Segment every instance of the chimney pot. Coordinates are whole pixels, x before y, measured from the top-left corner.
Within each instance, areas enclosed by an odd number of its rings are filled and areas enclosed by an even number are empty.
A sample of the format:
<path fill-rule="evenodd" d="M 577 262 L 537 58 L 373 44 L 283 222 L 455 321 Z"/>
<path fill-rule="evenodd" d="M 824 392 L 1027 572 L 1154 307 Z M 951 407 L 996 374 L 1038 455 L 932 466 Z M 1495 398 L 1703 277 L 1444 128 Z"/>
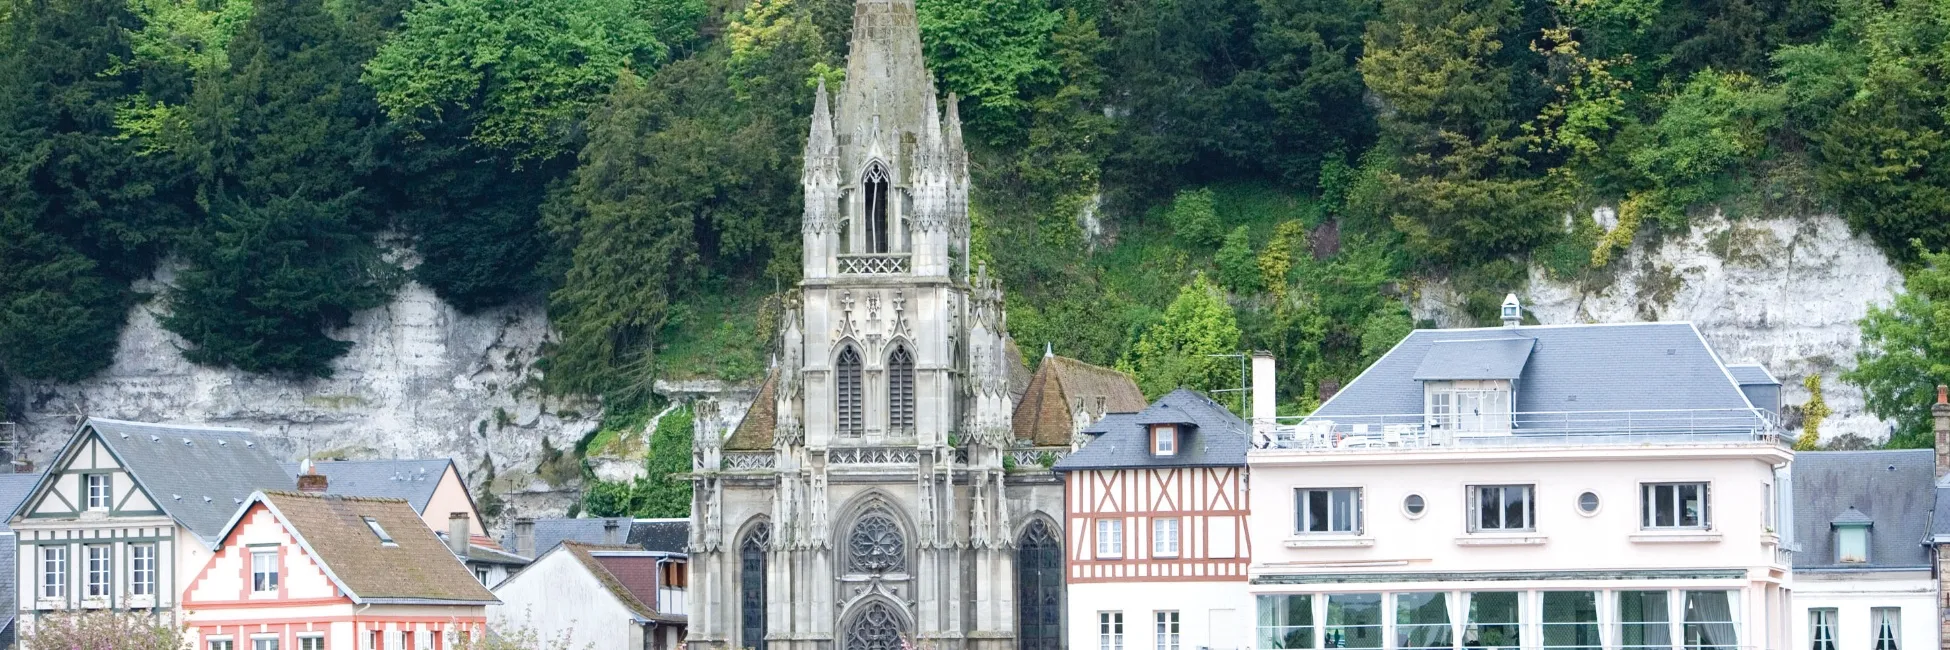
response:
<path fill-rule="evenodd" d="M 465 561 L 471 538 L 470 517 L 467 512 L 451 512 L 449 521 L 448 547 L 458 557 Z"/>
<path fill-rule="evenodd" d="M 603 545 L 614 545 L 619 544 L 618 533 L 620 527 L 618 519 L 611 518 L 604 521 Z"/>
<path fill-rule="evenodd" d="M 325 475 L 317 473 L 315 469 L 307 463 L 302 469 L 302 473 L 297 478 L 297 487 L 300 492 L 311 494 L 322 494 L 328 491 L 329 483 L 328 479 Z"/>

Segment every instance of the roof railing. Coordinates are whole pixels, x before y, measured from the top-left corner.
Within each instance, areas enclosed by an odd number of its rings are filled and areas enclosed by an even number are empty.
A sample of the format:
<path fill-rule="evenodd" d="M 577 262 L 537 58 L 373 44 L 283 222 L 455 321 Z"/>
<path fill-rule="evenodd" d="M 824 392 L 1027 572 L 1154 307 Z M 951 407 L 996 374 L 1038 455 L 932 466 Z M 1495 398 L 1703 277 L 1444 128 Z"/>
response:
<path fill-rule="evenodd" d="M 1780 443 L 1779 425 L 1771 413 L 1758 409 L 1737 408 L 1733 409 L 1695 409 L 1474 413 L 1421 413 L 1417 414 L 1280 417 L 1254 437 L 1258 448 L 1317 450 L 1415 449 L 1452 447 L 1569 446 L 1616 444 L 1687 444 Z"/>

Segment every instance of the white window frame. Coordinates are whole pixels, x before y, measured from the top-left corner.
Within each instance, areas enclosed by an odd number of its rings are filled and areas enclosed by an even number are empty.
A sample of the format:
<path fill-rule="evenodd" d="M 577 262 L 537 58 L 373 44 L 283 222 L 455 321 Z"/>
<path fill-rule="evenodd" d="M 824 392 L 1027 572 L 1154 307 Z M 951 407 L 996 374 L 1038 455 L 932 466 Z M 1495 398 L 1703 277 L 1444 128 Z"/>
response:
<path fill-rule="evenodd" d="M 1902 612 L 1900 607 L 1871 607 L 1870 612 L 1870 650 L 1901 650 L 1904 646 L 1902 623 L 1901 616 Z M 1888 647 L 1883 647 L 1881 637 L 1881 631 L 1885 617 L 1890 619 L 1889 626 L 1892 636 Z"/>
<path fill-rule="evenodd" d="M 40 576 L 39 597 L 43 599 L 66 599 L 68 595 L 68 571 L 69 547 L 65 545 L 41 546 L 39 578 Z"/>
<path fill-rule="evenodd" d="M 113 546 L 108 544 L 88 544 L 83 546 L 84 554 L 84 599 L 90 601 L 99 601 L 105 604 L 114 594 L 112 577 L 114 572 L 113 554 Z"/>
<path fill-rule="evenodd" d="M 1471 533 L 1534 532 L 1536 528 L 1536 501 L 1534 484 L 1495 484 L 1493 485 L 1471 485 L 1467 486 L 1468 510 L 1467 530 Z M 1513 489 L 1521 490 L 1524 506 L 1524 521 L 1518 526 L 1511 526 L 1501 508 L 1503 501 L 1508 498 L 1508 491 Z M 1483 525 L 1482 516 L 1484 504 L 1483 493 L 1488 490 L 1496 490 L 1497 497 L 1499 526 L 1492 527 Z"/>
<path fill-rule="evenodd" d="M 1151 556 L 1159 558 L 1178 558 L 1180 551 L 1181 527 L 1181 519 L 1174 517 L 1152 518 L 1152 545 Z"/>
<path fill-rule="evenodd" d="M 273 634 L 271 635 L 254 635 L 250 637 L 251 646 L 250 650 L 280 650 L 280 636 Z"/>
<path fill-rule="evenodd" d="M 1181 625 L 1180 612 L 1176 610 L 1159 610 L 1154 613 L 1155 631 L 1155 650 L 1179 650 L 1181 639 Z"/>
<path fill-rule="evenodd" d="M 1845 524 L 1834 526 L 1836 560 L 1837 564 L 1863 564 L 1869 562 L 1871 546 L 1871 527 L 1865 524 Z M 1847 553 L 1852 548 L 1861 552 L 1859 556 L 1852 556 Z M 1850 538 L 1855 538 L 1855 543 L 1850 543 Z"/>
<path fill-rule="evenodd" d="M 1428 426 L 1452 433 L 1506 435 L 1511 431 L 1514 397 L 1511 383 L 1507 380 L 1425 381 L 1425 413 Z"/>
<path fill-rule="evenodd" d="M 1359 487 L 1318 487 L 1314 488 L 1295 488 L 1295 526 L 1295 533 L 1305 535 L 1361 535 L 1364 530 L 1364 489 Z M 1308 513 L 1311 493 L 1327 493 L 1326 528 L 1314 531 L 1308 527 Z M 1350 528 L 1345 530 L 1335 529 L 1336 514 L 1347 507 L 1352 507 L 1352 512 L 1348 520 Z M 1336 494 L 1347 494 L 1347 499 L 1337 499 Z M 1337 508 L 1336 503 L 1344 504 Z"/>
<path fill-rule="evenodd" d="M 326 647 L 324 634 L 319 633 L 305 633 L 296 635 L 297 650 L 325 650 Z M 308 646 L 308 642 L 313 642 L 316 646 Z"/>
<path fill-rule="evenodd" d="M 1707 481 L 1661 481 L 1641 483 L 1639 491 L 1640 500 L 1641 530 L 1708 530 L 1712 529 L 1711 483 Z M 1683 523 L 1683 499 L 1680 495 L 1683 487 L 1697 487 L 1699 496 L 1698 522 L 1691 524 Z M 1663 505 L 1671 505 L 1673 524 L 1658 524 L 1658 508 Z M 1672 488 L 1670 500 L 1660 498 L 1659 489 L 1668 487 Z"/>
<path fill-rule="evenodd" d="M 1100 559 L 1121 559 L 1123 555 L 1123 525 L 1124 521 L 1120 518 L 1105 518 L 1096 520 L 1097 548 L 1096 556 Z"/>
<path fill-rule="evenodd" d="M 279 549 L 274 546 L 269 547 L 253 547 L 249 549 L 251 573 L 251 592 L 252 597 L 275 596 L 278 592 L 281 585 L 281 572 L 278 566 Z M 270 564 L 268 571 L 259 566 L 259 560 L 269 558 Z M 260 580 L 262 575 L 269 575 L 268 579 Z"/>
<path fill-rule="evenodd" d="M 1808 609 L 1809 650 L 1837 650 L 1838 640 L 1835 634 L 1836 620 L 1838 616 L 1838 608 L 1825 608 L 1817 607 Z M 1872 627 L 1874 621 L 1872 613 Z"/>
<path fill-rule="evenodd" d="M 205 646 L 207 650 L 234 650 L 234 641 L 232 637 L 225 636 L 207 638 Z"/>
<path fill-rule="evenodd" d="M 130 581 L 130 595 L 136 597 L 154 596 L 156 592 L 158 552 L 157 544 L 153 543 L 136 543 L 128 545 Z"/>
<path fill-rule="evenodd" d="M 1099 650 L 1123 650 L 1124 645 L 1123 640 L 1124 628 L 1123 611 L 1098 611 L 1099 633 Z"/>
<path fill-rule="evenodd" d="M 1177 438 L 1177 426 L 1167 424 L 1165 425 L 1155 425 L 1151 427 L 1152 439 L 1152 453 L 1156 456 L 1170 457 L 1176 456 L 1178 451 Z"/>
<path fill-rule="evenodd" d="M 113 492 L 111 475 L 104 473 L 89 473 L 83 475 L 84 497 L 87 511 L 107 511 L 112 509 Z M 101 480 L 97 486 L 97 479 Z"/>

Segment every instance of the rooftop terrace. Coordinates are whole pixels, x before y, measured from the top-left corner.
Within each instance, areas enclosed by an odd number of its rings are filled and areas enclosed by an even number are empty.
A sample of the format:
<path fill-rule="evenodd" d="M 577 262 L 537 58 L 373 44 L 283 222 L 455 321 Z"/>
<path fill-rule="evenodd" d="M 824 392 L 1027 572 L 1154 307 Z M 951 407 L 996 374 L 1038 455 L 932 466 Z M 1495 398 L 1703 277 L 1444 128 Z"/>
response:
<path fill-rule="evenodd" d="M 1332 451 L 1346 450 L 1614 445 L 1722 445 L 1748 443 L 1779 444 L 1780 430 L 1772 414 L 1759 408 L 1699 409 L 1521 412 L 1503 414 L 1435 415 L 1425 414 L 1276 417 L 1270 427 L 1262 426 L 1257 442 L 1260 448 Z"/>

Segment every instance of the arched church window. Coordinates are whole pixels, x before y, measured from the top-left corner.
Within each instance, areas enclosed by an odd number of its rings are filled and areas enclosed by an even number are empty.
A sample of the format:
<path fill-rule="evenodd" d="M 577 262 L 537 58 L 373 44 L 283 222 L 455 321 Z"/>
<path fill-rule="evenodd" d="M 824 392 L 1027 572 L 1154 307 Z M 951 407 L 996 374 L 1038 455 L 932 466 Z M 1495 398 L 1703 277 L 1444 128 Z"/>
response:
<path fill-rule="evenodd" d="M 847 434 L 856 434 L 863 430 L 862 360 L 857 351 L 848 345 L 838 357 L 836 373 L 836 408 L 838 431 Z"/>
<path fill-rule="evenodd" d="M 915 364 L 912 356 L 905 346 L 896 346 L 888 361 L 888 409 L 890 430 L 911 430 L 915 425 Z"/>
<path fill-rule="evenodd" d="M 844 650 L 901 650 L 904 628 L 900 615 L 883 602 L 876 600 L 866 603 L 861 612 L 854 616 L 846 629 Z"/>
<path fill-rule="evenodd" d="M 848 568 L 851 573 L 883 573 L 905 571 L 905 546 L 900 527 L 886 512 L 877 509 L 869 512 L 856 521 L 848 538 Z"/>
<path fill-rule="evenodd" d="M 865 207 L 867 247 L 869 253 L 884 253 L 889 251 L 889 209 L 888 204 L 891 192 L 891 183 L 885 168 L 877 162 L 868 167 L 863 184 Z"/>
<path fill-rule="evenodd" d="M 1061 650 L 1063 643 L 1061 625 L 1063 618 L 1063 561 L 1057 534 L 1043 521 L 1037 518 L 1026 527 L 1018 542 L 1017 559 L 1018 603 L 1021 633 L 1018 639 L 1020 650 Z"/>
<path fill-rule="evenodd" d="M 766 596 L 765 592 L 766 554 L 770 539 L 770 525 L 762 522 L 749 532 L 739 546 L 740 570 L 740 589 L 741 647 L 756 650 L 766 650 Z"/>

